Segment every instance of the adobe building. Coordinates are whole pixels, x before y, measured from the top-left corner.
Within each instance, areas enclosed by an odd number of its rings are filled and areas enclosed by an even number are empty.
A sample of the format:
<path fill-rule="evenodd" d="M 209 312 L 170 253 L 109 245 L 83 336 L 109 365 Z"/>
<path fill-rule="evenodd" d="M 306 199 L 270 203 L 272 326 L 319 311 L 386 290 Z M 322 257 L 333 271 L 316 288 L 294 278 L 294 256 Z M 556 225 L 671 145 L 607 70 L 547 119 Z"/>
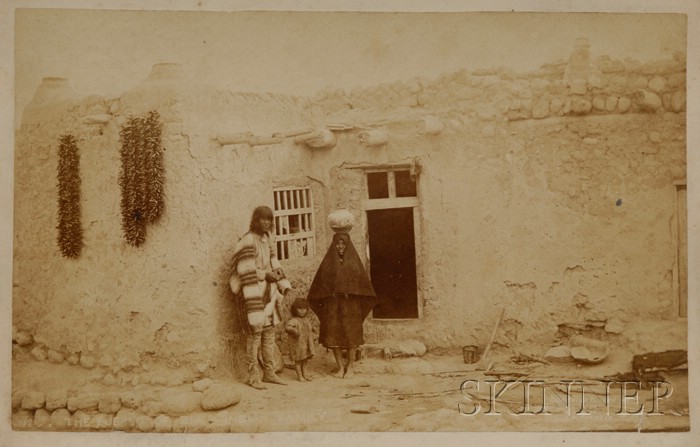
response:
<path fill-rule="evenodd" d="M 516 73 L 504 68 L 448 73 L 437 79 L 411 79 L 350 91 L 323 91 L 313 98 L 216 90 L 186 76 L 186 67 L 157 63 L 147 79 L 118 97 L 80 97 L 63 78 L 45 78 L 22 117 L 21 129 L 16 133 L 13 292 L 13 351 L 15 362 L 28 355 L 41 359 L 145 377 L 151 365 L 164 365 L 189 377 L 243 374 L 244 337 L 237 324 L 228 283 L 229 260 L 238 237 L 247 231 L 253 207 L 264 204 L 275 209 L 278 254 L 294 289 L 291 298 L 304 297 L 333 235 L 325 220 L 334 209 L 348 208 L 357 220 L 350 234 L 383 301 L 365 322 L 366 341 L 416 339 L 437 352 L 474 344 L 484 348 L 502 311 L 496 346 L 544 353 L 568 327 L 629 347 L 632 353 L 686 348 L 686 113 L 686 66 L 684 53 L 656 61 L 615 60 L 592 54 L 585 39 L 579 39 L 569 60 L 544 66 L 534 73 Z M 164 210 L 160 219 L 148 226 L 145 242 L 137 247 L 126 243 L 121 223 L 120 134 L 130 117 L 144 116 L 155 109 L 163 123 Z M 81 249 L 76 259 L 63 256 L 57 242 L 59 137 L 74 135 L 79 153 Z"/>

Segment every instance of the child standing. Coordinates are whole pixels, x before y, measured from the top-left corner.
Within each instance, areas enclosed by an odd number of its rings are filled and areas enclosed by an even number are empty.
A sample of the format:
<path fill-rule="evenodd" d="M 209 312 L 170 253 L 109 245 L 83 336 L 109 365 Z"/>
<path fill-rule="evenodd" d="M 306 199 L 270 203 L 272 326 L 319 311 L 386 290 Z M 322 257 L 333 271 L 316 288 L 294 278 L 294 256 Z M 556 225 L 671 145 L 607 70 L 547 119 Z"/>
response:
<path fill-rule="evenodd" d="M 291 359 L 295 362 L 295 370 L 297 374 L 297 379 L 301 382 L 311 381 L 305 369 L 307 360 L 313 357 L 314 353 L 314 347 L 313 334 L 311 322 L 308 316 L 308 303 L 306 299 L 298 298 L 292 304 L 291 309 L 292 317 L 285 326 L 285 330 L 288 335 L 289 350 Z"/>

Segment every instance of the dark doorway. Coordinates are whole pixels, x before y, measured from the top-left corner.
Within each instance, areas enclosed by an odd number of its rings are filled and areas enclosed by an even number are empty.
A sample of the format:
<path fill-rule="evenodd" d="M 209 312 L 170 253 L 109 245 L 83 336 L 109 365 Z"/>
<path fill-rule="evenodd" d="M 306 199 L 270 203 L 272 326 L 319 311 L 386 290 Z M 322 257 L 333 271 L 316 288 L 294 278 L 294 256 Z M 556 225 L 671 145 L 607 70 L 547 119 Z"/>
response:
<path fill-rule="evenodd" d="M 384 319 L 418 318 L 418 312 L 413 207 L 403 208 L 372 210 L 367 210 L 370 259 L 370 276 L 379 300 L 373 311 L 373 318 Z"/>

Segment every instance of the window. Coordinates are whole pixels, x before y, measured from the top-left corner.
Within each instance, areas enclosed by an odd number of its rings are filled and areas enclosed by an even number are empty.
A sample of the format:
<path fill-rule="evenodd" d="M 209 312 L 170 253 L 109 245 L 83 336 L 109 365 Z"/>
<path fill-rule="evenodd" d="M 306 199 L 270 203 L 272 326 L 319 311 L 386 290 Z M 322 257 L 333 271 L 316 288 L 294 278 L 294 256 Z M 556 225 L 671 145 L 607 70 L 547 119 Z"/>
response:
<path fill-rule="evenodd" d="M 389 197 L 388 176 L 388 172 L 367 172 L 368 195 L 370 199 L 380 199 Z"/>
<path fill-rule="evenodd" d="M 414 197 L 417 195 L 415 179 L 410 177 L 410 173 L 407 169 L 402 171 L 394 171 L 395 187 L 395 191 L 396 197 Z"/>
<path fill-rule="evenodd" d="M 276 247 L 278 259 L 283 260 L 315 255 L 315 239 L 313 213 L 313 202 L 310 187 L 285 187 L 274 189 L 274 219 Z"/>
<path fill-rule="evenodd" d="M 367 177 L 368 199 L 383 199 L 392 198 L 413 197 L 417 197 L 416 184 L 416 179 L 411 177 L 410 170 L 399 170 L 367 172 Z"/>
<path fill-rule="evenodd" d="M 363 204 L 366 215 L 369 252 L 369 271 L 373 286 L 379 298 L 378 303 L 372 311 L 372 318 L 389 320 L 410 319 L 418 318 L 420 314 L 418 291 L 418 282 L 419 254 L 416 250 L 419 234 L 418 204 L 416 182 L 416 172 L 412 177 L 410 169 L 403 168 L 366 171 L 367 189 L 367 199 Z"/>

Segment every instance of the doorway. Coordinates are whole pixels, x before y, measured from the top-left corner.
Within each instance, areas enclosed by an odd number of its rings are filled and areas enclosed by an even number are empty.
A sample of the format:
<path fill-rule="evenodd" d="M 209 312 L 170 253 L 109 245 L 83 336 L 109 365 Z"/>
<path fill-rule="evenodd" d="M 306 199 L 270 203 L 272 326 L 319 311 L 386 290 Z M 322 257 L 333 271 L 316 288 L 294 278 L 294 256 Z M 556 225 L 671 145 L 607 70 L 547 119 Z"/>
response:
<path fill-rule="evenodd" d="M 378 303 L 373 310 L 373 318 L 380 319 L 402 319 L 419 318 L 418 307 L 414 218 L 413 207 L 366 210 L 367 216 L 370 265 L 370 277 L 378 298 Z"/>

